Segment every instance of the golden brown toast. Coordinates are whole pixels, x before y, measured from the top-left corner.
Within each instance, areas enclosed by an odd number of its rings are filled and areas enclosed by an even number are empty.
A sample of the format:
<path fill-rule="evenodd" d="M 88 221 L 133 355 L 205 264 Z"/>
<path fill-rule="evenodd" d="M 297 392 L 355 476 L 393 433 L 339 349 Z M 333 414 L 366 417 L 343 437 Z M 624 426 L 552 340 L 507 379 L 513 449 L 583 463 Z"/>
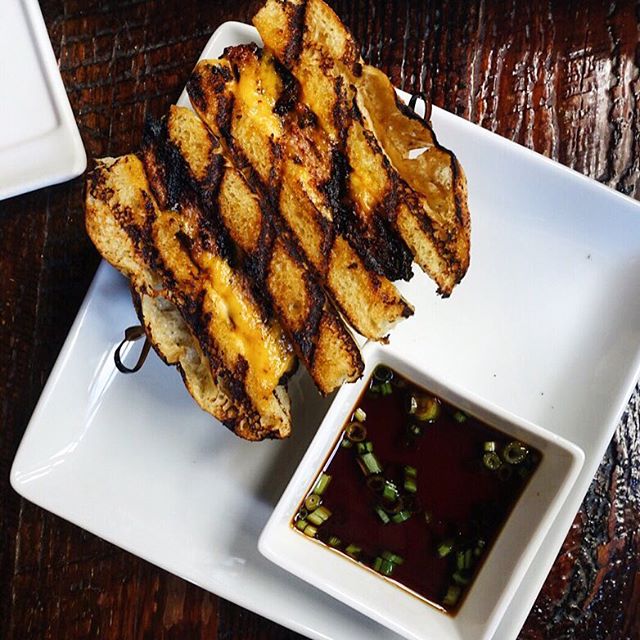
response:
<path fill-rule="evenodd" d="M 261 53 L 254 45 L 227 48 L 224 60 L 202 61 L 196 68 L 188 86 L 196 110 L 222 137 L 233 158 L 255 190 L 275 203 L 274 207 L 307 260 L 350 325 L 367 338 L 379 340 L 384 338 L 395 323 L 412 314 L 413 310 L 387 278 L 375 272 L 379 262 L 390 263 L 398 243 L 396 233 L 383 225 L 361 226 L 345 207 L 340 197 L 340 168 L 336 167 L 333 146 L 322 129 L 310 118 L 308 109 L 296 101 L 295 82 L 269 53 Z"/>
<path fill-rule="evenodd" d="M 289 400 L 281 381 L 294 365 L 291 348 L 277 324 L 266 322 L 242 274 L 235 272 L 221 253 L 211 229 L 203 224 L 197 201 L 191 199 L 187 190 L 175 186 L 180 183 L 173 171 L 149 146 L 145 154 L 154 188 L 164 199 L 162 208 L 154 197 L 141 161 L 134 155 L 101 162 L 88 180 L 86 219 L 89 234 L 102 255 L 129 278 L 140 300 L 140 308 L 149 337 L 167 362 L 179 364 L 187 386 L 201 406 L 212 413 L 243 438 L 257 440 L 267 437 L 284 437 L 290 433 Z M 165 208 L 175 196 L 174 210 Z"/>
<path fill-rule="evenodd" d="M 166 122 L 166 141 L 176 150 L 189 172 L 211 224 L 220 225 L 240 251 L 237 264 L 248 276 L 266 304 L 265 308 L 273 313 L 287 333 L 297 353 L 321 391 L 327 394 L 345 381 L 352 381 L 361 375 L 363 365 L 357 346 L 304 260 L 295 249 L 286 230 L 278 229 L 274 223 L 275 217 L 267 201 L 256 196 L 242 175 L 230 164 L 222 159 L 217 140 L 198 117 L 187 109 L 172 107 Z"/>
<path fill-rule="evenodd" d="M 300 100 L 309 106 L 328 135 L 338 146 L 349 164 L 348 191 L 360 216 L 369 219 L 380 217 L 394 224 L 421 268 L 434 279 L 443 295 L 448 295 L 465 274 L 469 265 L 470 229 L 465 176 L 454 155 L 439 144 L 429 124 L 399 103 L 389 80 L 382 72 L 363 63 L 352 36 L 333 11 L 321 0 L 268 0 L 253 21 L 265 44 L 301 84 Z"/>

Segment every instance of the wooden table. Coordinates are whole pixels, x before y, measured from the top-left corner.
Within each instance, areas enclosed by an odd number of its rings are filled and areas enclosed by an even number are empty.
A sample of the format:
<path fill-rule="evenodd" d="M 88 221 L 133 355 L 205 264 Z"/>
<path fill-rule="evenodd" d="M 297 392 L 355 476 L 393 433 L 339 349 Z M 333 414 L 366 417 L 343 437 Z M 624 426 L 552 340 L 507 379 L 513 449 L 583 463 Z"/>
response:
<path fill-rule="evenodd" d="M 99 261 L 83 230 L 83 179 L 0 203 L 0 346 L 0 637 L 6 640 L 99 638 L 125 640 L 131 638 L 284 639 L 296 635 L 164 572 L 18 498 L 7 483 L 10 465 L 31 413 Z M 640 136 L 639 13 L 633 2 L 537 0 L 522 3 L 491 0 L 437 2 L 365 0 L 336 0 L 332 4 L 360 41 L 365 58 L 390 74 L 395 84 L 411 92 L 422 90 L 438 105 L 572 167 L 633 197 L 639 193 Z M 41 0 L 44 17 L 89 157 L 120 154 L 137 147 L 146 113 L 161 115 L 178 96 L 199 53 L 213 30 L 226 19 L 249 21 L 260 2 L 176 0 Z M 635 394 L 553 569 L 519 638 L 525 639 L 640 639 L 640 450 L 639 417 L 640 395 Z"/>

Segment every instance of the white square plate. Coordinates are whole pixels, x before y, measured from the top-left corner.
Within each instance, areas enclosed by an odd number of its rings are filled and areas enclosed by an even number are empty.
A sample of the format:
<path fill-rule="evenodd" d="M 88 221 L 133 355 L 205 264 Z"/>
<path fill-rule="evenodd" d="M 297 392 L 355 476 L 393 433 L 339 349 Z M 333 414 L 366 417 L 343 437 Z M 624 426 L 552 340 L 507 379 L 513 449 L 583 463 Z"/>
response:
<path fill-rule="evenodd" d="M 383 346 L 370 342 L 362 350 L 366 365 L 362 378 L 355 383 L 341 388 L 261 535 L 258 544 L 260 552 L 282 568 L 412 640 L 489 640 L 540 545 L 575 481 L 584 460 L 584 454 L 578 447 L 558 436 L 452 386 L 445 387 L 430 371 L 429 363 L 421 362 L 417 365 L 397 357 L 392 346 Z M 378 364 L 386 365 L 409 380 L 496 429 L 509 438 L 524 442 L 542 454 L 541 460 L 491 547 L 460 608 L 454 615 L 449 615 L 348 558 L 311 539 L 292 526 L 292 519 L 299 509 L 302 498 L 311 491 L 318 475 L 336 447 L 337 440 Z M 330 498 L 325 505 L 332 509 Z M 357 538 L 348 542 L 361 543 Z"/>
<path fill-rule="evenodd" d="M 0 5 L 0 126 L 0 200 L 66 180 L 81 174 L 86 167 L 86 156 L 78 130 L 62 81 L 44 22 L 37 0 L 1 0 Z"/>
<path fill-rule="evenodd" d="M 416 316 L 402 323 L 391 336 L 396 355 L 416 365 L 424 361 L 438 378 L 577 443 L 585 454 L 585 464 L 571 492 L 532 563 L 493 638 L 514 640 L 542 585 L 609 442 L 639 373 L 640 359 L 640 204 L 466 121 L 434 107 L 433 124 L 442 142 L 456 151 L 467 174 L 472 222 L 472 263 L 467 276 L 448 301 L 435 297 L 433 284 L 420 272 L 402 289 L 416 306 Z M 152 357 L 138 375 L 125 377 L 114 370 L 113 353 L 125 327 L 137 322 L 125 281 L 105 264 L 98 271 L 31 420 L 11 471 L 11 484 L 22 496 L 98 535 L 213 592 L 315 639 L 368 640 L 394 637 L 392 633 L 269 563 L 258 554 L 257 539 L 330 403 L 318 398 L 306 375 L 292 381 L 295 432 L 290 441 L 255 444 L 240 441 L 195 407 L 176 373 Z M 227 22 L 215 32 L 202 57 L 218 57 L 226 46 L 257 39 L 255 30 L 245 25 Z"/>

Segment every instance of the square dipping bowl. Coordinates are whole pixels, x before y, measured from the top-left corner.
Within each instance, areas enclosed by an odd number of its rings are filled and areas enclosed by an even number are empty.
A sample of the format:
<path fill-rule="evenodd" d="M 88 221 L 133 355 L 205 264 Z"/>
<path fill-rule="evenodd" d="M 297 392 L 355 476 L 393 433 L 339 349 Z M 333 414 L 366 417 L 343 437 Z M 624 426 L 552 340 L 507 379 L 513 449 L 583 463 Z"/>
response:
<path fill-rule="evenodd" d="M 344 385 L 337 394 L 319 429 L 260 536 L 258 549 L 267 558 L 289 572 L 407 638 L 418 640 L 485 640 L 491 637 L 541 543 L 564 502 L 583 464 L 584 454 L 575 444 L 449 384 L 440 383 L 425 367 L 412 364 L 398 357 L 387 347 L 369 343 L 363 350 L 366 371 L 357 383 Z M 458 609 L 450 613 L 440 609 L 365 566 L 297 530 L 292 523 L 301 502 L 311 490 L 318 475 L 325 465 L 374 370 L 380 364 L 387 366 L 412 382 L 511 438 L 525 443 L 541 452 L 541 459 L 503 525 Z"/>

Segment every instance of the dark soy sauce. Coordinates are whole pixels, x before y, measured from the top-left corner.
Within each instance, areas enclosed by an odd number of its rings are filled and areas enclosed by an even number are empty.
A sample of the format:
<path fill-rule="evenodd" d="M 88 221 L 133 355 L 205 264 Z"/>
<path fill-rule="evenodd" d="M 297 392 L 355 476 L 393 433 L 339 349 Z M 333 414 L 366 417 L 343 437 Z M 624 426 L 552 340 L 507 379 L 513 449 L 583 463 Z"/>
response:
<path fill-rule="evenodd" d="M 402 503 L 384 501 L 379 492 L 380 479 L 372 484 L 358 462 L 357 445 L 343 447 L 344 429 L 322 470 L 331 480 L 321 497 L 321 504 L 332 513 L 321 525 L 308 530 L 306 534 L 325 544 L 333 544 L 332 550 L 344 554 L 351 543 L 360 548 L 353 559 L 371 568 L 377 567 L 377 572 L 437 607 L 450 613 L 457 611 L 491 547 L 540 460 L 540 453 L 523 443 L 514 443 L 512 438 L 437 398 L 438 416 L 432 421 L 422 421 L 409 414 L 410 397 L 435 398 L 432 394 L 386 368 L 384 374 L 393 376 L 382 394 L 382 385 L 373 376 L 353 410 L 360 408 L 367 416 L 361 423 L 366 429 L 366 442 L 370 442 L 377 460 L 382 468 L 381 479 L 393 482 L 399 491 Z M 400 509 L 411 516 L 401 523 L 384 522 L 376 511 L 383 504 L 389 519 Z M 403 488 L 406 464 L 416 469 L 414 494 Z M 400 557 L 401 563 L 379 567 L 381 553 L 386 551 Z M 523 459 L 516 463 L 504 461 L 505 447 L 511 446 Z M 304 526 L 306 513 L 303 501 L 291 524 Z M 351 415 L 344 428 L 354 420 Z M 495 448 L 489 460 L 484 459 Z"/>

